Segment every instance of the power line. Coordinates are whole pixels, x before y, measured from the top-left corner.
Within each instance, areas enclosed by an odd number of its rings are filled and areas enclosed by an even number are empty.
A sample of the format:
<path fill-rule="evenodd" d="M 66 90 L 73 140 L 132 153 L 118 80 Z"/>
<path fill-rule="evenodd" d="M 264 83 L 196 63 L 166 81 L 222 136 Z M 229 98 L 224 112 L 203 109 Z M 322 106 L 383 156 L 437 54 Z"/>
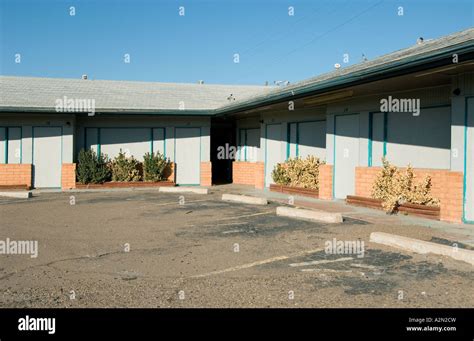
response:
<path fill-rule="evenodd" d="M 293 22 L 290 26 L 290 30 L 282 30 L 264 39 L 258 43 L 240 53 L 241 55 L 245 55 L 250 51 L 254 50 L 259 47 L 266 43 L 268 41 L 282 34 L 284 35 L 286 34 L 299 23 L 305 20 L 310 18 L 314 15 L 318 13 L 325 5 L 324 5 L 320 7 L 319 7 L 315 10 L 312 11 L 311 14 L 304 16 Z M 254 54 L 249 54 L 252 55 Z"/>
<path fill-rule="evenodd" d="M 347 20 L 338 25 L 335 26 L 321 34 L 315 37 L 306 43 L 302 45 L 291 50 L 283 56 L 281 57 L 265 63 L 266 66 L 269 66 L 287 59 L 289 56 L 302 48 L 304 48 L 312 44 L 316 41 L 323 38 L 329 34 L 334 32 L 352 22 L 358 18 L 372 10 L 382 4 L 386 0 L 381 0 L 376 3 L 368 7 L 362 11 L 351 17 Z M 254 67 L 249 71 L 255 70 L 256 67 Z"/>
<path fill-rule="evenodd" d="M 371 10 L 383 3 L 386 0 L 380 0 L 375 4 L 367 8 L 361 12 L 357 14 L 341 24 L 334 27 L 320 35 L 312 39 L 307 43 L 292 50 L 282 57 L 285 58 L 291 54 L 302 48 L 304 48 L 312 44 L 316 41 L 333 32 L 353 21 Z"/>

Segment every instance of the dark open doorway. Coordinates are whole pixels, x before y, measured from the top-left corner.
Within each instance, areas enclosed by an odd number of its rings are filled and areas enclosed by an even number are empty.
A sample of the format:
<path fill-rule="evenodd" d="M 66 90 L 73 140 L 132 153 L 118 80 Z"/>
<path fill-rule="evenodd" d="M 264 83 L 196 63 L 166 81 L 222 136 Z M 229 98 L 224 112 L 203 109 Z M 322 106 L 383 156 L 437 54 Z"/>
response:
<path fill-rule="evenodd" d="M 228 157 L 222 158 L 223 157 L 218 157 L 219 147 L 229 150 L 230 147 L 236 147 L 235 125 L 233 120 L 222 118 L 213 118 L 211 121 L 211 151 L 212 173 L 212 183 L 215 185 L 232 183 L 232 164 L 233 160 Z"/>

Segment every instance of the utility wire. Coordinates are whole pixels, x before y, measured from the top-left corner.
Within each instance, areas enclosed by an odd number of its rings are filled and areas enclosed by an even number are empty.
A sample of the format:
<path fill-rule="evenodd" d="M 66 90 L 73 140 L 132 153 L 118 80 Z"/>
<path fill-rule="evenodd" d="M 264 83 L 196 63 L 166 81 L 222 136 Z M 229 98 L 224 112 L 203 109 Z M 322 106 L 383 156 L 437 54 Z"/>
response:
<path fill-rule="evenodd" d="M 312 39 L 307 43 L 296 48 L 290 51 L 282 57 L 285 58 L 302 48 L 304 48 L 312 44 L 316 41 L 337 30 L 341 28 L 355 20 L 370 11 L 384 2 L 386 0 L 380 0 L 375 4 L 367 8 L 361 12 L 350 18 L 344 22 L 328 30 L 322 34 Z"/>
<path fill-rule="evenodd" d="M 351 17 L 347 20 L 335 26 L 321 34 L 315 37 L 306 43 L 295 48 L 287 53 L 283 56 L 275 59 L 269 62 L 264 63 L 267 66 L 273 65 L 276 63 L 281 62 L 285 60 L 292 54 L 301 49 L 306 47 L 323 38 L 329 34 L 334 32 L 350 23 L 382 4 L 386 0 L 381 0 L 376 3 L 366 8 L 362 11 Z M 254 71 L 257 67 L 253 67 L 250 71 Z"/>
<path fill-rule="evenodd" d="M 253 46 L 248 48 L 242 52 L 241 51 L 241 55 L 247 55 L 248 57 L 247 53 L 258 48 L 259 47 L 263 45 L 268 41 L 282 34 L 285 35 L 289 33 L 296 25 L 305 20 L 310 18 L 314 15 L 318 13 L 326 4 L 324 5 L 319 7 L 315 10 L 312 11 L 311 14 L 306 15 L 293 22 L 290 26 L 289 30 L 282 30 L 262 40 Z M 253 53 L 252 53 L 248 55 L 253 55 Z"/>

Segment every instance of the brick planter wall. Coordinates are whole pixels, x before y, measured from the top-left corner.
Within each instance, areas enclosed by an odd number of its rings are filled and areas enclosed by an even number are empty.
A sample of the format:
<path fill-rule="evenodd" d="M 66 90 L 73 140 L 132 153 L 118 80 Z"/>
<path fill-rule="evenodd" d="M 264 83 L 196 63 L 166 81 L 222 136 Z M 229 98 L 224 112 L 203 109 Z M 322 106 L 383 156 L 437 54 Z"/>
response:
<path fill-rule="evenodd" d="M 62 164 L 62 171 L 61 186 L 63 190 L 66 189 L 72 189 L 76 188 L 76 164 L 74 163 L 66 163 Z"/>
<path fill-rule="evenodd" d="M 264 183 L 265 179 L 265 169 L 264 162 L 256 162 L 254 167 L 255 173 L 255 180 L 254 185 L 255 183 L 255 188 L 260 189 L 264 189 L 265 185 Z"/>
<path fill-rule="evenodd" d="M 201 162 L 200 171 L 200 185 L 203 186 L 211 186 L 212 184 L 212 166 L 211 162 Z"/>
<path fill-rule="evenodd" d="M 233 168 L 233 183 L 237 184 L 250 185 L 255 186 L 255 188 L 262 189 L 264 188 L 264 162 L 254 162 L 238 161 L 234 161 L 232 166 Z"/>
<path fill-rule="evenodd" d="M 432 195 L 440 200 L 440 219 L 445 221 L 454 222 L 462 222 L 463 190 L 463 172 L 454 172 L 447 170 L 425 169 L 414 169 L 417 181 L 421 181 L 425 175 L 429 175 L 432 180 L 432 186 L 431 191 Z M 356 196 L 371 197 L 372 185 L 376 177 L 381 170 L 381 167 L 356 167 Z"/>
<path fill-rule="evenodd" d="M 233 183 L 238 184 L 251 185 L 255 185 L 255 169 L 256 163 L 253 162 L 235 161 L 232 164 L 232 169 Z"/>
<path fill-rule="evenodd" d="M 333 198 L 333 186 L 332 182 L 333 176 L 333 167 L 332 165 L 324 164 L 325 165 L 320 165 L 319 170 L 319 198 L 321 199 L 328 200 L 332 200 Z"/>
<path fill-rule="evenodd" d="M 0 164 L 0 186 L 26 185 L 29 189 L 32 185 L 32 164 Z"/>

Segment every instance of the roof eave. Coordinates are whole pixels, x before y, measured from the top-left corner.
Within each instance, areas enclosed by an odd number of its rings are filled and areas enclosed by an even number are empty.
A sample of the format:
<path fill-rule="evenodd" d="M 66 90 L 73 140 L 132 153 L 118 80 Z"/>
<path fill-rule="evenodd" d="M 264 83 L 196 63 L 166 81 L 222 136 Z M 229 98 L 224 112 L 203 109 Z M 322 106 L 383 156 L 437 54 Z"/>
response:
<path fill-rule="evenodd" d="M 262 106 L 266 106 L 327 92 L 384 79 L 390 78 L 445 65 L 452 64 L 453 54 L 458 54 L 460 63 L 474 58 L 474 46 L 470 40 L 461 44 L 444 49 L 436 51 L 427 55 L 413 57 L 393 62 L 388 65 L 384 65 L 364 70 L 347 75 L 314 84 L 308 84 L 295 89 L 288 89 L 288 92 L 279 93 L 262 98 L 256 98 L 230 106 L 221 107 L 214 110 L 214 115 L 219 116 L 226 116 L 249 110 L 256 109 Z"/>
<path fill-rule="evenodd" d="M 192 109 L 194 110 L 163 109 L 95 109 L 94 115 L 134 115 L 179 116 L 212 116 L 213 113 L 212 109 Z M 0 113 L 8 113 L 53 114 L 70 114 L 87 116 L 89 112 L 78 112 L 58 111 L 54 108 L 48 107 L 34 107 L 12 106 L 0 106 Z"/>

